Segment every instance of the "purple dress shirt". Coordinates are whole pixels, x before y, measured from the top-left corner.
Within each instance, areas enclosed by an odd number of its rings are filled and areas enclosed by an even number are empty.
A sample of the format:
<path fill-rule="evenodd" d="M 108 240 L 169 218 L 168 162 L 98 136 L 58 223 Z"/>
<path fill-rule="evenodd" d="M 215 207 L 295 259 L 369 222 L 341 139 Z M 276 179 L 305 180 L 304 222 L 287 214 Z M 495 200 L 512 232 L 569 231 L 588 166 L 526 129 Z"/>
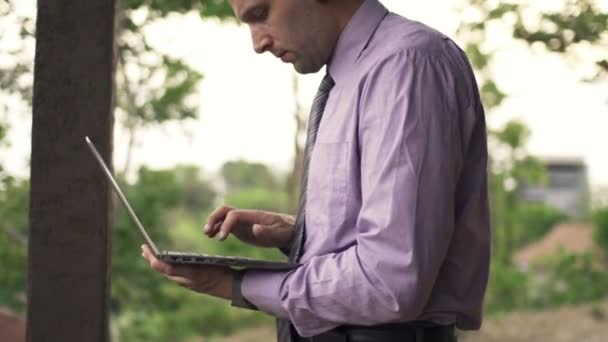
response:
<path fill-rule="evenodd" d="M 454 324 L 461 329 L 478 329 L 481 323 L 482 303 L 487 283 L 490 253 L 490 230 L 487 185 L 487 148 L 485 118 L 473 72 L 465 55 L 455 43 L 440 33 L 422 24 L 388 12 L 377 0 L 367 0 L 360 7 L 340 36 L 328 69 L 336 84 L 330 94 L 320 126 L 310 165 L 307 192 L 306 231 L 300 268 L 289 271 L 248 271 L 242 277 L 241 290 L 244 298 L 259 309 L 278 317 L 289 319 L 299 334 L 306 337 L 324 332 L 342 324 L 363 325 L 420 320 L 432 321 L 439 324 Z"/>

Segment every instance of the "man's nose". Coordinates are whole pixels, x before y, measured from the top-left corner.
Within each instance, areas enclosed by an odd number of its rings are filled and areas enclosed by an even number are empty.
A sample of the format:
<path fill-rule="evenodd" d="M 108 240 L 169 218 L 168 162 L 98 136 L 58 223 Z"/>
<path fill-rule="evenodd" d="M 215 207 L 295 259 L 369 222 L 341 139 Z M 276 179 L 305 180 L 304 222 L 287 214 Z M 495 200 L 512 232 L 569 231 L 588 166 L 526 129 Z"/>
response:
<path fill-rule="evenodd" d="M 250 27 L 254 51 L 259 54 L 269 51 L 272 45 L 272 39 L 268 33 L 259 26 Z"/>

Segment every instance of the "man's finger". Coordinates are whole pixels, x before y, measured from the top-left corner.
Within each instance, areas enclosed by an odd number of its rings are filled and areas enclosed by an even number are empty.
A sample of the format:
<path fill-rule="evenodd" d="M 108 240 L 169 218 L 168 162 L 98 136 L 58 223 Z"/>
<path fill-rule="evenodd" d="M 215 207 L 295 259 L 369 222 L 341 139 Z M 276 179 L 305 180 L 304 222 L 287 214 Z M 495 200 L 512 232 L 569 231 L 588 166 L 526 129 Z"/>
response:
<path fill-rule="evenodd" d="M 175 274 L 175 271 L 173 266 L 169 264 L 155 258 L 150 261 L 150 266 L 156 271 L 170 276 Z"/>
<path fill-rule="evenodd" d="M 249 225 L 262 224 L 267 224 L 273 217 L 266 212 L 257 210 L 234 210 L 229 212 L 226 216 L 226 218 L 219 228 L 219 240 L 225 240 L 228 236 L 239 223 L 244 223 Z"/>
<path fill-rule="evenodd" d="M 151 251 L 147 245 L 143 245 L 142 250 L 144 258 L 148 261 L 151 267 L 156 271 L 164 274 L 169 276 L 178 275 L 183 275 L 183 271 L 180 266 L 175 266 L 167 263 L 158 259 Z"/>
<path fill-rule="evenodd" d="M 227 214 L 225 219 L 221 225 L 219 229 L 219 240 L 222 241 L 226 239 L 232 230 L 234 226 L 238 223 L 239 211 L 234 210 L 236 211 L 232 211 Z"/>
<path fill-rule="evenodd" d="M 228 212 L 229 212 L 235 209 L 234 208 L 227 206 L 224 205 L 215 209 L 209 216 L 207 220 L 207 223 L 204 228 L 204 232 L 208 234 L 208 235 L 212 233 L 215 227 L 219 222 L 224 220 L 224 218 Z"/>
<path fill-rule="evenodd" d="M 219 232 L 220 228 L 224 221 L 222 221 L 224 220 L 218 221 L 209 229 L 208 227 L 207 234 L 209 237 L 213 237 Z"/>
<path fill-rule="evenodd" d="M 192 279 L 180 276 L 165 276 L 169 279 L 173 281 L 178 285 L 189 289 L 192 289 L 194 285 L 194 281 Z"/>
<path fill-rule="evenodd" d="M 151 251 L 149 247 L 147 245 L 143 245 L 141 246 L 142 252 L 142 256 L 149 262 L 151 262 L 153 257 L 155 259 L 156 257 Z"/>

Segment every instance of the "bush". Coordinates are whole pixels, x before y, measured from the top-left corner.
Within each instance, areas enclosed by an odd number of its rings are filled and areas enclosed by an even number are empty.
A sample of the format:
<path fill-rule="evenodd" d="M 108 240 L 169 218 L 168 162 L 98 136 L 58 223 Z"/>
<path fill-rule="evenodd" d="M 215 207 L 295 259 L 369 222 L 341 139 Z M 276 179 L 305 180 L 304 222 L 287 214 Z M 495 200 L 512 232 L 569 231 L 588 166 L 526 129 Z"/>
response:
<path fill-rule="evenodd" d="M 485 306 L 487 314 L 493 314 L 525 309 L 546 309 L 564 305 L 569 305 L 596 301 L 608 297 L 608 272 L 601 269 L 598 261 L 591 253 L 579 254 L 568 254 L 563 252 L 547 260 L 542 270 L 525 272 L 510 264 L 504 264 L 493 261 L 492 265 L 489 284 L 486 296 Z"/>
<path fill-rule="evenodd" d="M 493 314 L 511 311 L 515 309 L 523 308 L 528 306 L 528 293 L 529 275 L 525 272 L 521 271 L 511 264 L 506 264 L 501 262 L 497 259 L 492 261 L 490 272 L 490 277 L 485 299 L 485 311 L 489 314 Z"/>
<path fill-rule="evenodd" d="M 271 322 L 271 318 L 264 313 L 234 308 L 227 302 L 192 292 L 176 285 L 152 271 L 139 255 L 140 236 L 124 211 L 120 210 L 115 231 L 112 285 L 112 333 L 115 341 L 181 341 L 196 335 L 212 336 L 226 334 L 249 325 Z M 126 187 L 129 200 L 154 239 L 162 249 L 193 251 L 209 254 L 238 255 L 260 258 L 285 260 L 284 256 L 276 249 L 264 249 L 248 246 L 232 237 L 223 242 L 207 238 L 201 230 L 207 215 L 213 209 L 214 193 L 207 184 L 197 178 L 196 169 L 180 167 L 173 170 L 156 171 L 141 169 L 136 185 Z M 281 211 L 286 202 L 286 195 L 280 191 L 261 188 L 243 188 L 226 196 L 226 203 L 237 207 Z"/>
<path fill-rule="evenodd" d="M 593 215 L 593 220 L 595 225 L 594 238 L 596 243 L 599 247 L 603 249 L 604 253 L 608 255 L 608 208 L 603 208 L 595 211 Z"/>
<path fill-rule="evenodd" d="M 569 254 L 562 252 L 550 261 L 546 276 L 540 277 L 534 285 L 536 289 L 535 294 L 530 300 L 531 307 L 538 308 L 544 308 L 590 302 L 602 299 L 608 296 L 608 273 L 602 270 L 599 266 L 598 260 L 591 253 L 577 254 Z"/>
<path fill-rule="evenodd" d="M 515 248 L 522 247 L 536 241 L 541 238 L 557 224 L 566 220 L 567 216 L 559 211 L 542 203 L 522 203 L 517 208 L 513 217 L 515 230 Z"/>

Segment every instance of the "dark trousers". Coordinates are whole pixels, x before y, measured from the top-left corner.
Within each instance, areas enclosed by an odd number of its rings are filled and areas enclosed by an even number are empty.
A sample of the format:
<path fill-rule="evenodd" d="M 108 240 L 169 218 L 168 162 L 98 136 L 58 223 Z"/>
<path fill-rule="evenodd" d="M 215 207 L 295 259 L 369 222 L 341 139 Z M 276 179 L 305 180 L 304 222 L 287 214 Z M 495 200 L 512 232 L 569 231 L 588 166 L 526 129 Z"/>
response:
<path fill-rule="evenodd" d="M 332 330 L 322 334 L 307 338 L 301 337 L 294 333 L 293 340 L 296 342 L 457 342 L 453 326 L 441 326 L 430 323 L 422 322 L 414 323 L 401 323 L 387 324 L 367 327 L 363 326 L 343 326 Z"/>

